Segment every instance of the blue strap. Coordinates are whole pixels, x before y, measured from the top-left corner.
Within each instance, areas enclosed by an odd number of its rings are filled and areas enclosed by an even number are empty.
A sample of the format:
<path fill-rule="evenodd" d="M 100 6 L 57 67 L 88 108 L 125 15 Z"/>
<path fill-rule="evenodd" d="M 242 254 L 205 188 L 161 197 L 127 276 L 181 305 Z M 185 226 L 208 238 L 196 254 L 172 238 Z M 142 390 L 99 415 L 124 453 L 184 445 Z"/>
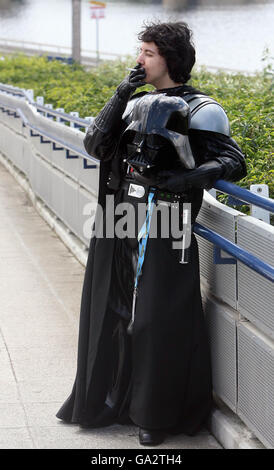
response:
<path fill-rule="evenodd" d="M 155 194 L 152 187 L 152 191 L 149 192 L 148 198 L 148 202 L 145 222 L 141 228 L 138 235 L 139 247 L 138 260 L 137 264 L 135 281 L 134 286 L 132 306 L 132 313 L 131 320 L 127 328 L 128 334 L 132 334 L 135 317 L 135 310 L 137 294 L 137 288 L 139 276 L 141 275 L 143 262 L 144 262 L 144 258 L 145 254 L 147 241 L 149 233 L 151 218 L 153 210 L 154 204 L 154 198 Z"/>
<path fill-rule="evenodd" d="M 137 266 L 136 273 L 134 288 L 136 289 L 137 287 L 139 277 L 141 274 L 146 249 L 147 241 L 149 233 L 152 214 L 154 206 L 154 199 L 155 195 L 154 191 L 150 191 L 148 197 L 148 204 L 145 221 L 139 232 L 138 236 L 139 246 L 139 250 Z"/>

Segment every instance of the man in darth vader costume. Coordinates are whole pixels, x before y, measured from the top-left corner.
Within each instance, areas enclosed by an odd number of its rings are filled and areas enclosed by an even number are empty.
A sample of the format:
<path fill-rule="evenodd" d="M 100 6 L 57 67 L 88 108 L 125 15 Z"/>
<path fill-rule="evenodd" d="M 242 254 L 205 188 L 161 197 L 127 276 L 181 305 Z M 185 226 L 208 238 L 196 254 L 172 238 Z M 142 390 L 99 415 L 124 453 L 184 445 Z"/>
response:
<path fill-rule="evenodd" d="M 133 423 L 139 427 L 139 442 L 143 445 L 157 445 L 163 442 L 166 433 L 183 433 L 192 435 L 199 431 L 209 416 L 212 405 L 212 389 L 209 347 L 201 301 L 198 252 L 196 238 L 192 231 L 190 245 L 182 250 L 173 248 L 173 235 L 161 237 L 161 222 L 157 225 L 156 236 L 150 238 L 149 230 L 153 212 L 159 204 L 164 204 L 170 212 L 175 203 L 179 213 L 179 220 L 183 220 L 185 202 L 191 206 L 190 224 L 192 228 L 201 206 L 204 189 L 212 188 L 217 179 L 237 181 L 246 175 L 245 158 L 235 141 L 231 138 L 228 120 L 223 108 L 211 98 L 187 85 L 195 59 L 195 51 L 191 39 L 191 32 L 185 22 L 171 23 L 155 23 L 145 27 L 139 36 L 141 45 L 136 67 L 120 84 L 115 93 L 89 127 L 84 142 L 87 152 L 100 160 L 100 174 L 98 202 L 104 211 L 97 214 L 96 227 L 91 238 L 82 294 L 78 347 L 77 373 L 71 394 L 57 413 L 57 418 L 84 426 L 97 427 L 117 423 Z M 134 209 L 134 232 L 124 237 L 106 235 L 104 229 L 109 217 L 113 217 L 107 202 L 112 196 L 115 208 L 121 203 L 131 204 Z M 153 84 L 155 91 L 133 94 L 137 88 L 145 84 Z M 146 211 L 139 221 L 137 214 L 141 202 L 146 204 Z M 122 217 L 115 213 L 115 223 Z"/>

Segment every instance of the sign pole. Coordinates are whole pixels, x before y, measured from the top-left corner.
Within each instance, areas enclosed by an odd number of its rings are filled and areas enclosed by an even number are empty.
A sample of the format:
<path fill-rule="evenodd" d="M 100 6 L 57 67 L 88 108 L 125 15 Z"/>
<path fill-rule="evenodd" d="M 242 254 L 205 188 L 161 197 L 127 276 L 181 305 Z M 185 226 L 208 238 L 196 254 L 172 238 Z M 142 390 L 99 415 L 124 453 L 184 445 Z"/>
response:
<path fill-rule="evenodd" d="M 105 17 L 105 11 L 106 3 L 101 1 L 95 0 L 90 0 L 91 18 L 95 19 L 96 21 L 96 62 L 98 66 L 100 58 L 99 55 L 99 19 Z"/>
<path fill-rule="evenodd" d="M 99 63 L 99 19 L 100 18 L 96 17 L 96 52 L 97 62 L 97 66 Z"/>

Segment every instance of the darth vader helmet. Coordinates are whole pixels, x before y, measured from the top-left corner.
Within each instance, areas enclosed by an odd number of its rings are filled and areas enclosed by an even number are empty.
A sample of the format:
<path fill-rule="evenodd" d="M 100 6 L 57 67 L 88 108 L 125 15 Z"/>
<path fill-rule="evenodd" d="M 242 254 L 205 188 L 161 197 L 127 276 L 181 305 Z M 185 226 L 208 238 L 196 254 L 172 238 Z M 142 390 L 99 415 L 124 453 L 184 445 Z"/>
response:
<path fill-rule="evenodd" d="M 196 166 L 189 142 L 188 135 L 188 129 L 190 121 L 190 110 L 189 106 L 181 97 L 175 96 L 168 96 L 165 94 L 147 94 L 136 100 L 132 110 L 129 114 L 127 121 L 130 121 L 122 136 L 122 141 L 126 142 L 127 154 L 125 161 L 136 170 L 142 173 L 145 169 L 157 166 L 157 157 L 159 150 L 163 143 L 169 142 L 175 150 L 183 167 L 190 170 Z"/>

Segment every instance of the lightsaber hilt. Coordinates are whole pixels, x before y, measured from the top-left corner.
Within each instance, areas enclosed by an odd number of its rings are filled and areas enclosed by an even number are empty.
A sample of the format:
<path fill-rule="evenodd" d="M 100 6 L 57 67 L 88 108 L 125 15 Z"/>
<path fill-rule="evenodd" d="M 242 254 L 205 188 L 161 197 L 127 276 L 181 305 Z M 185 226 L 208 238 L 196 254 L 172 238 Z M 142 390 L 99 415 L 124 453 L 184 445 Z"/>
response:
<path fill-rule="evenodd" d="M 132 309 L 131 316 L 131 320 L 129 324 L 128 323 L 127 332 L 130 336 L 131 335 L 133 330 L 133 326 L 135 318 L 136 299 L 137 297 L 137 288 L 135 285 L 133 293 Z"/>
<path fill-rule="evenodd" d="M 180 263 L 182 264 L 186 264 L 189 262 L 190 258 L 190 246 L 186 247 L 186 243 L 187 237 L 186 230 L 188 230 L 189 219 L 190 215 L 190 210 L 188 207 L 184 207 L 183 210 L 183 228 L 182 247 Z"/>

